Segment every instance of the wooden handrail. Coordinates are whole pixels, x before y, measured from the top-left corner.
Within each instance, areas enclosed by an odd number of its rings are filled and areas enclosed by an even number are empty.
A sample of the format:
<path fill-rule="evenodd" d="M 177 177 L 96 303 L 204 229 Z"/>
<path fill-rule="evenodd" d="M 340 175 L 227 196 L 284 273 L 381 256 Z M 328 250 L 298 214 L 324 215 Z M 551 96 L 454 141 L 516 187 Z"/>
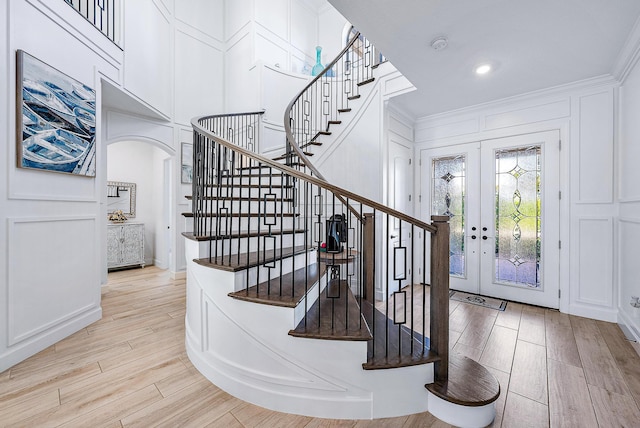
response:
<path fill-rule="evenodd" d="M 200 122 L 216 116 L 204 116 L 193 118 L 191 121 L 194 130 L 223 146 L 229 149 L 237 152 L 260 163 L 281 171 L 291 176 L 308 182 L 319 187 L 330 191 L 336 195 L 361 203 L 368 206 L 373 209 L 395 217 L 428 231 L 432 234 L 436 233 L 437 229 L 436 227 L 406 214 L 388 207 L 382 204 L 340 187 L 329 183 L 325 179 L 307 174 L 236 145 L 216 135 L 202 126 Z"/>

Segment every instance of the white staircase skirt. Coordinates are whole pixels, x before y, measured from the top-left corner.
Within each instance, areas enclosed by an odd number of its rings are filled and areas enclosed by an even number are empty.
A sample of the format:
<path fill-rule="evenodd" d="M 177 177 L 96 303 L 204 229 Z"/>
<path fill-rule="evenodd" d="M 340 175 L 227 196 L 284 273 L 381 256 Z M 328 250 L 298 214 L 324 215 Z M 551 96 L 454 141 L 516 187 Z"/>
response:
<path fill-rule="evenodd" d="M 212 269 L 196 264 L 191 260 L 200 257 L 197 242 L 186 239 L 187 279 L 186 347 L 189 358 L 197 369 L 214 384 L 234 396 L 248 402 L 277 411 L 323 418 L 367 419 L 407 415 L 426 411 L 428 394 L 423 384 L 433 381 L 433 364 L 394 369 L 365 371 L 361 368 L 367 357 L 367 343 L 363 341 L 321 340 L 291 337 L 287 333 L 296 326 L 295 309 L 252 303 L 231 298 L 227 294 L 244 287 L 243 274 Z"/>
<path fill-rule="evenodd" d="M 242 289 L 246 282 L 245 272 L 229 272 L 210 268 L 197 264 L 192 260 L 204 256 L 204 245 L 185 238 L 185 251 L 187 259 L 187 274 L 186 349 L 191 362 L 212 383 L 239 399 L 276 411 L 315 417 L 338 419 L 372 419 L 407 415 L 428 411 L 438 418 L 459 427 L 480 427 L 488 425 L 495 416 L 495 403 L 479 407 L 465 407 L 445 401 L 427 391 L 423 385 L 433 382 L 433 363 L 429 364 L 382 370 L 363 370 L 362 365 L 367 360 L 367 341 L 321 340 L 295 337 L 288 335 L 289 330 L 294 329 L 303 315 L 300 309 L 258 304 L 228 297 L 228 293 Z M 304 255 L 295 264 L 302 267 Z"/>

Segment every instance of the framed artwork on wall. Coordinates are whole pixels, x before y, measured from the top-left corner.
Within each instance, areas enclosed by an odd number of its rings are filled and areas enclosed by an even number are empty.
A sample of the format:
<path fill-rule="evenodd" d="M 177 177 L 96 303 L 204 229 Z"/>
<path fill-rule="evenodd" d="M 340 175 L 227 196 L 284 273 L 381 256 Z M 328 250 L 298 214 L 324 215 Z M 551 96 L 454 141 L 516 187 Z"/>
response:
<path fill-rule="evenodd" d="M 191 184 L 193 180 L 193 144 L 187 143 L 181 143 L 181 183 L 186 184 Z"/>
<path fill-rule="evenodd" d="M 96 169 L 95 115 L 96 107 L 96 92 L 91 88 L 81 83 L 23 51 L 18 49 L 17 54 L 16 86 L 17 122 L 17 167 L 64 173 L 82 176 L 95 177 Z"/>

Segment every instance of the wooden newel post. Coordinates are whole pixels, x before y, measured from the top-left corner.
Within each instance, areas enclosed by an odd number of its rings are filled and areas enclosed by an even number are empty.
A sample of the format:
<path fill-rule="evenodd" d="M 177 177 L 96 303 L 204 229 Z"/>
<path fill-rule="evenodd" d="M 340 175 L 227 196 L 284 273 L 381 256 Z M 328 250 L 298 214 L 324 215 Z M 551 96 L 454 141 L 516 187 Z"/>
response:
<path fill-rule="evenodd" d="M 448 377 L 449 343 L 449 231 L 449 216 L 432 216 L 432 225 L 437 228 L 437 232 L 431 235 L 431 267 L 430 290 L 430 349 L 438 354 L 441 360 L 434 364 L 434 381 L 447 381 Z"/>

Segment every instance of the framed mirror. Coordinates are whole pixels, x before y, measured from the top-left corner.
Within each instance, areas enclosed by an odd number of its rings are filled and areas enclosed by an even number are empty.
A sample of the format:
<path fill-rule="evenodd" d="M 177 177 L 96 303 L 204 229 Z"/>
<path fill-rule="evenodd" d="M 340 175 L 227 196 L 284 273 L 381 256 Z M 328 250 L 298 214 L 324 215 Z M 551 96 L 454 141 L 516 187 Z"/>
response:
<path fill-rule="evenodd" d="M 136 214 L 136 184 L 134 183 L 110 181 L 107 181 L 107 214 L 110 214 L 117 210 L 121 210 L 124 215 L 128 218 L 133 218 Z"/>

